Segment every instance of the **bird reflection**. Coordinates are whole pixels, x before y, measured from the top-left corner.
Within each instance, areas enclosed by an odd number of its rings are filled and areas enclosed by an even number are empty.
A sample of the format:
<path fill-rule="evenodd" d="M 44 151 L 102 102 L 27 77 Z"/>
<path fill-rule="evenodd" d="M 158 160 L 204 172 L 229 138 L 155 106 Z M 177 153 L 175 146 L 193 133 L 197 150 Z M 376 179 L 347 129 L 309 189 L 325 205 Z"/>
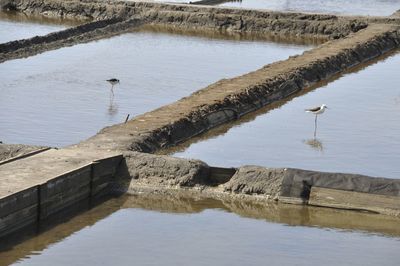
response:
<path fill-rule="evenodd" d="M 118 106 L 114 101 L 114 94 L 112 90 L 110 93 L 110 98 L 108 110 L 109 115 L 113 116 L 117 114 L 118 112 Z"/>
<path fill-rule="evenodd" d="M 114 86 L 120 83 L 120 80 L 115 78 L 113 78 L 106 80 L 106 81 L 111 84 L 110 96 L 110 100 L 108 110 L 109 115 L 113 116 L 118 113 L 118 106 L 114 101 Z"/>
<path fill-rule="evenodd" d="M 313 149 L 317 151 L 323 152 L 324 150 L 323 144 L 322 141 L 316 138 L 312 138 L 314 139 L 303 140 L 305 141 L 302 141 Z"/>

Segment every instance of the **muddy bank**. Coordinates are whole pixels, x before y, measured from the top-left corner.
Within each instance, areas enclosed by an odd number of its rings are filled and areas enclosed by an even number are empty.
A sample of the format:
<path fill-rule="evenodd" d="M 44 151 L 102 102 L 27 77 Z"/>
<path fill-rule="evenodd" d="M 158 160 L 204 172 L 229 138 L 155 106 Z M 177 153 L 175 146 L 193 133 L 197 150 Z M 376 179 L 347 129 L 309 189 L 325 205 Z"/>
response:
<path fill-rule="evenodd" d="M 8 42 L 9 43 L 0 44 L 0 63 L 12 59 L 22 58 L 35 55 L 43 52 L 77 44 L 80 43 L 84 43 L 100 39 L 117 35 L 134 28 L 142 25 L 142 22 L 138 20 L 123 20 L 115 18 L 111 19 L 103 20 L 89 23 L 72 28 L 48 34 L 44 36 L 37 36 L 32 38 Z"/>
<path fill-rule="evenodd" d="M 326 43 L 317 48 L 286 60 L 268 65 L 258 70 L 236 78 L 221 80 L 174 103 L 136 117 L 127 123 L 113 126 L 103 129 L 95 136 L 78 144 L 78 147 L 93 149 L 115 149 L 124 151 L 128 150 L 146 152 L 153 152 L 171 146 L 189 139 L 221 124 L 234 120 L 243 115 L 263 107 L 309 87 L 338 73 L 383 54 L 398 47 L 400 43 L 399 29 L 395 26 L 383 25 L 375 25 L 343 39 Z"/>
<path fill-rule="evenodd" d="M 14 157 L 18 157 L 30 154 L 41 150 L 46 148 L 47 147 L 16 144 L 4 144 L 0 143 L 0 164 L 2 162 L 1 161 L 8 160 Z"/>
<path fill-rule="evenodd" d="M 330 15 L 291 13 L 264 11 L 231 9 L 190 5 L 184 5 L 126 1 L 73 1 L 47 0 L 43 1 L 31 0 L 2 0 L 1 5 L 4 9 L 9 9 L 32 14 L 39 14 L 58 17 L 71 17 L 100 20 L 118 17 L 128 19 L 132 18 L 141 19 L 154 24 L 165 24 L 187 28 L 206 28 L 214 30 L 221 30 L 247 32 L 254 32 L 299 35 L 318 35 L 333 38 L 339 38 L 367 27 L 368 23 L 362 18 L 341 17 Z"/>
<path fill-rule="evenodd" d="M 370 177 L 361 175 L 340 173 L 330 173 L 287 168 L 283 169 L 254 166 L 243 166 L 237 169 L 229 168 L 218 168 L 212 167 L 201 161 L 184 159 L 136 152 L 124 152 L 125 159 L 116 174 L 118 178 L 112 186 L 113 193 L 145 194 L 160 193 L 171 190 L 179 191 L 183 189 L 187 191 L 200 192 L 203 196 L 216 199 L 223 198 L 250 199 L 255 202 L 260 201 L 264 202 L 273 200 L 285 203 L 308 204 L 320 206 L 324 205 L 310 201 L 311 189 L 330 189 L 341 193 L 345 191 L 351 193 L 363 193 L 373 199 L 378 199 L 388 197 L 394 197 L 394 203 L 382 204 L 378 201 L 361 207 L 354 202 L 353 195 L 345 195 L 346 209 L 368 211 L 400 217 L 400 180 Z"/>

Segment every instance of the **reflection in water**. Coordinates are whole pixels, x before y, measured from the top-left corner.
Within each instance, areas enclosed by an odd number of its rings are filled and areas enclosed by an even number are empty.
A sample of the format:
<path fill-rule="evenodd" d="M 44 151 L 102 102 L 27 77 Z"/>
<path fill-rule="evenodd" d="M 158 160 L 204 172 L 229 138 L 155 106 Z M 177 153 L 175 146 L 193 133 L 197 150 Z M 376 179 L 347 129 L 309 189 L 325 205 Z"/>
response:
<path fill-rule="evenodd" d="M 324 150 L 322 141 L 318 140 L 320 139 L 314 138 L 312 139 L 304 140 L 304 143 L 311 147 L 313 149 L 317 151 L 323 152 L 323 150 Z"/>
<path fill-rule="evenodd" d="M 117 79 L 113 78 L 106 81 L 109 82 L 111 86 L 110 93 L 110 101 L 109 105 L 108 110 L 109 115 L 113 116 L 117 114 L 118 112 L 118 106 L 115 102 L 114 104 L 114 98 L 115 94 L 114 91 L 114 87 L 120 83 L 121 82 Z"/>
<path fill-rule="evenodd" d="M 322 258 L 326 265 L 339 265 L 343 262 L 355 261 L 355 265 L 372 265 L 380 260 L 380 265 L 391 265 L 397 257 L 397 245 L 400 234 L 398 219 L 380 215 L 294 205 L 267 203 L 257 203 L 229 198 L 217 200 L 188 192 L 172 192 L 164 194 L 124 196 L 110 200 L 96 207 L 26 241 L 0 253 L 0 265 L 7 265 L 15 262 L 39 265 L 63 265 L 92 264 L 113 262 L 114 265 L 126 265 L 130 264 L 175 265 L 183 263 L 186 257 L 191 260 L 191 265 L 207 265 L 207 258 L 211 258 L 213 265 L 250 265 L 264 264 L 266 257 L 274 258 L 274 265 L 287 265 L 294 260 L 297 265 L 317 265 Z M 362 252 L 369 254 L 369 249 L 373 249 L 370 255 L 360 256 Z M 302 253 L 306 252 L 307 256 L 303 258 Z M 90 257 L 86 250 L 90 250 Z M 323 230 L 317 228 L 329 228 Z"/>
<path fill-rule="evenodd" d="M 117 103 L 114 102 L 114 94 L 113 89 L 111 89 L 110 94 L 110 102 L 108 108 L 108 114 L 111 116 L 113 116 L 117 114 L 118 112 L 118 107 Z"/>

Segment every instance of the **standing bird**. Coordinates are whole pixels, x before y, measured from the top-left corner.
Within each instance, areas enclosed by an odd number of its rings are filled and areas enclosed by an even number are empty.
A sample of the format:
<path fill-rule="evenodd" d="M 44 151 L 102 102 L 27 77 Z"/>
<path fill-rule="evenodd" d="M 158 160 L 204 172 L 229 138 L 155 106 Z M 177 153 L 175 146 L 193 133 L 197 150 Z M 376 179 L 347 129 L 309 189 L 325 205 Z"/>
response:
<path fill-rule="evenodd" d="M 114 95 L 113 89 L 115 85 L 120 83 L 120 80 L 115 78 L 113 78 L 106 80 L 108 82 L 112 85 L 111 90 L 112 94 Z"/>
<path fill-rule="evenodd" d="M 304 111 L 315 114 L 315 123 L 314 138 L 316 137 L 317 125 L 317 119 L 318 115 L 324 113 L 322 112 L 326 111 L 324 110 L 329 108 L 324 104 L 323 104 L 319 107 L 318 107 L 307 109 Z"/>
<path fill-rule="evenodd" d="M 114 86 L 120 83 L 119 79 L 113 78 L 106 80 L 108 82 L 112 85 L 111 89 L 110 98 L 110 102 L 109 106 L 108 111 L 110 115 L 115 115 L 117 113 L 118 109 L 116 104 L 114 104 L 114 92 L 113 90 Z"/>

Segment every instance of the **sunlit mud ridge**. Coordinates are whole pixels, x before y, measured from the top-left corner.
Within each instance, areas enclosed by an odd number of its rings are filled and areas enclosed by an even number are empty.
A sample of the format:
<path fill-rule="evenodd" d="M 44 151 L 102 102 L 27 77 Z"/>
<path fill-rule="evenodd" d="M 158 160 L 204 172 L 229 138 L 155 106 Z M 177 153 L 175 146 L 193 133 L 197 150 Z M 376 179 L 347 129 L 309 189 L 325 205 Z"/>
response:
<path fill-rule="evenodd" d="M 93 20 L 87 24 L 39 37 L 7 43 L 0 45 L 0 61 L 34 55 L 49 50 L 116 35 L 143 25 L 164 25 L 181 29 L 229 32 L 321 37 L 327 41 L 315 49 L 263 67 L 247 74 L 230 79 L 223 79 L 174 103 L 135 117 L 125 123 L 104 128 L 96 135 L 75 145 L 63 149 L 46 151 L 31 156 L 0 165 L 0 171 L 9 186 L 0 187 L 0 217 L 5 221 L 0 227 L 0 235 L 4 235 L 30 224 L 41 221 L 65 208 L 82 200 L 96 196 L 112 185 L 114 192 L 143 193 L 163 193 L 167 191 L 189 190 L 199 192 L 205 197 L 218 198 L 224 197 L 303 204 L 366 211 L 400 217 L 400 180 L 335 173 L 326 173 L 293 169 L 272 169 L 255 166 L 244 166 L 238 169 L 226 169 L 211 167 L 201 161 L 180 159 L 151 154 L 176 145 L 242 116 L 307 89 L 338 74 L 400 48 L 400 32 L 399 19 L 386 17 L 341 17 L 337 16 L 216 8 L 192 5 L 178 5 L 157 3 L 113 1 L 1 0 L 1 8 L 32 14 Z"/>
<path fill-rule="evenodd" d="M 13 10 L 29 14 L 43 15 L 53 17 L 96 21 L 89 24 L 39 37 L 7 43 L 0 46 L 0 62 L 11 59 L 30 56 L 49 50 L 102 38 L 106 38 L 116 34 L 120 34 L 129 29 L 133 29 L 142 24 L 167 25 L 184 29 L 189 29 L 237 32 L 244 33 L 248 32 L 287 35 L 308 36 L 322 38 L 339 38 L 367 27 L 368 22 L 361 18 L 352 18 L 327 15 L 310 15 L 298 13 L 286 13 L 278 12 L 237 10 L 186 5 L 170 5 L 158 3 L 103 1 L 63 1 L 51 0 L 45 1 L 1 0 L 0 7 L 5 10 Z"/>

